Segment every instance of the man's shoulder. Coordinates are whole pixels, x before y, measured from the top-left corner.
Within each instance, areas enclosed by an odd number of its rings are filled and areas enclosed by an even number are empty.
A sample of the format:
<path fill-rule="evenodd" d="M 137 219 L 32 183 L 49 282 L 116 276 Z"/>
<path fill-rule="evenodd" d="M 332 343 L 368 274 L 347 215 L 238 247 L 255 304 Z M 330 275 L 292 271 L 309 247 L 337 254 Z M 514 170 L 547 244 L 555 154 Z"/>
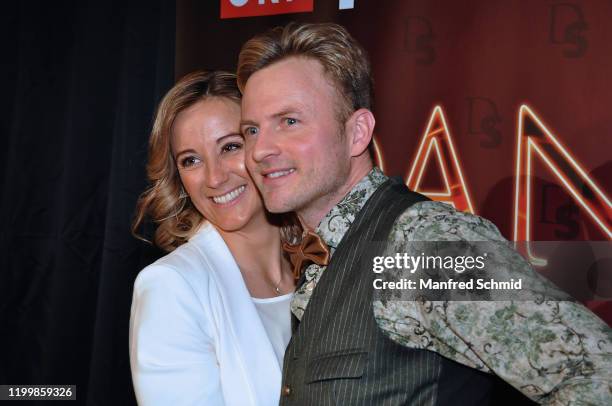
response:
<path fill-rule="evenodd" d="M 423 201 L 414 204 L 406 209 L 395 221 L 390 236 L 391 241 L 399 242 L 404 241 L 456 241 L 460 240 L 469 241 L 506 241 L 495 225 L 487 219 L 470 213 L 458 211 L 452 206 L 445 203 L 433 201 Z"/>

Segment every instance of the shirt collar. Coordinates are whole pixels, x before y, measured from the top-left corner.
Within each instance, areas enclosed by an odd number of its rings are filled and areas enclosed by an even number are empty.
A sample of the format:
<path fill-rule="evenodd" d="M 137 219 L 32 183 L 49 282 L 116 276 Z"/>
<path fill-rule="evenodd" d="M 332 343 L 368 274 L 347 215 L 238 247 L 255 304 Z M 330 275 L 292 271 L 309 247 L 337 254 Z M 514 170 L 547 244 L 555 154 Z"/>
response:
<path fill-rule="evenodd" d="M 333 251 L 336 248 L 344 235 L 348 230 L 357 215 L 363 207 L 369 198 L 388 178 L 379 168 L 375 167 L 364 177 L 360 180 L 340 202 L 331 209 L 322 220 L 317 227 L 315 231 Z"/>

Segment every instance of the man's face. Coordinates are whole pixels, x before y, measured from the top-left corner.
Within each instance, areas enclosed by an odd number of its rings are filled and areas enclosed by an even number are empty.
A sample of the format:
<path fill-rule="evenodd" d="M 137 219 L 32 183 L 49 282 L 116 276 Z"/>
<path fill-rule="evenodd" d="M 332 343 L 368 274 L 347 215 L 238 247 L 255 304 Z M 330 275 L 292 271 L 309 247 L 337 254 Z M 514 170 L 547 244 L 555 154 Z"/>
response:
<path fill-rule="evenodd" d="M 337 92 L 325 74 L 322 65 L 314 59 L 301 57 L 289 57 L 254 73 L 247 82 L 243 95 L 241 129 L 246 141 L 246 164 L 263 196 L 267 209 L 272 212 L 282 212 L 295 211 L 303 215 L 319 211 L 324 215 L 344 194 L 343 186 L 348 180 L 351 158 L 348 137 L 343 136 L 344 126 L 339 124 L 337 114 L 341 101 Z"/>

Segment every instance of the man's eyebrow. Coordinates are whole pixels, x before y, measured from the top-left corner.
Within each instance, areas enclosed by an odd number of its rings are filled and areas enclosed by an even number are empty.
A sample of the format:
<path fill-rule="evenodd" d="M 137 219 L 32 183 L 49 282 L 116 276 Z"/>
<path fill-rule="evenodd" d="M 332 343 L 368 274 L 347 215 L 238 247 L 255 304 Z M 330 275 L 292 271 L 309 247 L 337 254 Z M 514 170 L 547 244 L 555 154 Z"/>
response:
<path fill-rule="evenodd" d="M 251 120 L 241 120 L 240 123 L 240 127 L 242 127 L 246 125 L 256 126 L 259 125 L 255 122 Z"/>
<path fill-rule="evenodd" d="M 271 117 L 274 118 L 276 118 L 284 116 L 293 114 L 297 114 L 299 111 L 299 109 L 298 108 L 288 107 L 290 108 L 285 108 L 278 112 L 273 114 Z"/>
<path fill-rule="evenodd" d="M 298 107 L 288 106 L 290 107 L 285 107 L 283 108 L 279 111 L 270 115 L 269 117 L 272 118 L 277 118 L 282 117 L 288 115 L 299 114 L 302 110 L 304 110 L 299 107 Z M 240 128 L 246 125 L 256 126 L 260 125 L 258 123 L 252 120 L 248 119 L 244 120 L 241 120 L 240 124 Z"/>

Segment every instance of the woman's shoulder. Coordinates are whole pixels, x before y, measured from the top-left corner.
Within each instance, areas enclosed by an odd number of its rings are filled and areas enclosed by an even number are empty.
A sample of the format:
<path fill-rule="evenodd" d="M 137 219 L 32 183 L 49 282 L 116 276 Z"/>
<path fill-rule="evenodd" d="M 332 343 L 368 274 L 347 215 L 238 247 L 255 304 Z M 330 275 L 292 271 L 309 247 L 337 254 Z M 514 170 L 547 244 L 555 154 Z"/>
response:
<path fill-rule="evenodd" d="M 180 280 L 189 285 L 202 286 L 202 284 L 208 284 L 211 276 L 212 267 L 208 257 L 214 254 L 215 245 L 220 243 L 213 233 L 217 233 L 211 225 L 204 225 L 190 240 L 141 270 L 135 282 L 135 286 L 142 284 L 144 280 L 149 280 L 153 279 L 159 283 L 176 283 Z"/>

